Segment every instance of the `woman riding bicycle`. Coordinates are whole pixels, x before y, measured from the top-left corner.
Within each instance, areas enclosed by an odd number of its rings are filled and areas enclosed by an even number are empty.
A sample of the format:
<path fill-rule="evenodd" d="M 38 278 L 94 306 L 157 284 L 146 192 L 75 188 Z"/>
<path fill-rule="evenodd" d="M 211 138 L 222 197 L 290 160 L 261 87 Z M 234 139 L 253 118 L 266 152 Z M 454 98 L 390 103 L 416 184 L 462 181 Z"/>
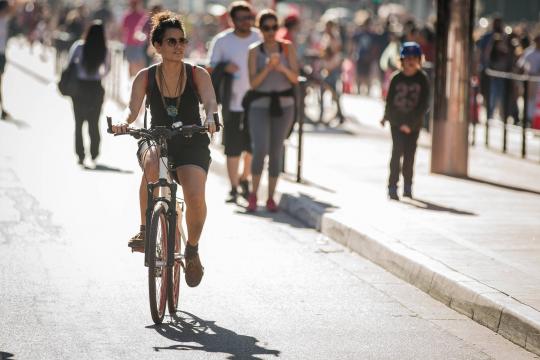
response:
<path fill-rule="evenodd" d="M 174 123 L 181 121 L 183 125 L 202 124 L 208 127 L 208 131 L 211 135 L 217 130 L 212 116 L 217 110 L 215 95 L 209 74 L 202 68 L 191 65 L 183 61 L 185 50 L 188 40 L 185 36 L 185 29 L 179 15 L 166 11 L 154 15 L 152 19 L 151 41 L 157 52 L 162 58 L 161 62 L 151 67 L 141 70 L 136 76 L 133 83 L 127 117 L 124 122 L 113 125 L 113 133 L 125 133 L 129 125 L 136 120 L 146 94 L 152 117 L 151 127 L 160 126 L 170 127 Z M 210 162 L 209 139 L 206 134 L 195 134 L 189 138 L 177 136 L 168 141 L 169 160 L 173 165 L 173 174 L 181 184 L 186 205 L 186 219 L 188 238 L 188 244 L 185 251 L 186 263 L 186 281 L 189 286 L 197 286 L 202 279 L 203 270 L 198 253 L 198 244 L 206 218 L 205 185 Z M 143 172 L 140 188 L 140 200 L 141 222 L 140 232 L 130 239 L 128 245 L 136 250 L 144 247 L 145 228 L 146 224 L 145 211 L 147 204 L 147 184 L 157 181 L 159 175 L 158 166 L 159 156 L 154 145 L 141 140 L 137 153 Z M 199 113 L 199 100 L 203 103 L 207 117 L 203 122 Z"/>

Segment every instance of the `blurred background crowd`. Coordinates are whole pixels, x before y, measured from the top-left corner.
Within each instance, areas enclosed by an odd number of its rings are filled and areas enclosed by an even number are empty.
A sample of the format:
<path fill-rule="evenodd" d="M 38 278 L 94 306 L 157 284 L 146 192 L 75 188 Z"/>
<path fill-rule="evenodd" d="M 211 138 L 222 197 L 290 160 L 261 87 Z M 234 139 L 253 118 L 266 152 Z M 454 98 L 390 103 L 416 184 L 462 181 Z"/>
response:
<path fill-rule="evenodd" d="M 436 30 L 436 5 L 434 1 L 381 1 L 377 0 L 337 1 L 291 1 L 253 0 L 252 5 L 258 10 L 268 7 L 275 8 L 282 24 L 278 37 L 290 40 L 295 44 L 304 74 L 323 77 L 339 93 L 359 94 L 374 97 L 384 97 L 391 73 L 399 67 L 399 47 L 403 41 L 416 41 L 421 45 L 425 58 L 424 67 L 429 76 L 432 72 L 435 56 Z M 61 0 L 18 1 L 17 15 L 12 18 L 9 28 L 9 36 L 22 36 L 31 44 L 39 42 L 56 49 L 57 64 L 60 69 L 70 46 L 81 37 L 90 21 L 96 19 L 102 20 L 106 27 L 107 36 L 111 43 L 118 48 L 135 47 L 143 49 L 145 61 L 130 64 L 130 76 L 134 75 L 139 69 L 155 61 L 152 49 L 148 44 L 150 14 L 163 9 L 178 11 L 184 15 L 189 40 L 188 57 L 198 63 L 205 63 L 209 43 L 215 35 L 230 26 L 227 11 L 228 1 L 195 1 L 189 0 L 149 1 L 137 0 L 113 1 L 104 0 L 88 2 Z M 529 55 L 540 49 L 540 28 L 539 24 L 540 2 L 534 1 L 511 2 L 506 0 L 490 1 L 477 1 L 474 35 L 475 51 L 473 62 L 475 73 L 471 84 L 475 91 L 473 119 L 480 117 L 480 108 L 485 109 L 485 118 L 512 116 L 515 124 L 519 123 L 518 106 L 523 90 L 519 83 L 500 79 L 490 81 L 487 69 L 523 74 L 540 75 L 540 56 Z M 536 83 L 530 82 L 530 111 L 534 113 L 534 99 L 537 93 Z"/>

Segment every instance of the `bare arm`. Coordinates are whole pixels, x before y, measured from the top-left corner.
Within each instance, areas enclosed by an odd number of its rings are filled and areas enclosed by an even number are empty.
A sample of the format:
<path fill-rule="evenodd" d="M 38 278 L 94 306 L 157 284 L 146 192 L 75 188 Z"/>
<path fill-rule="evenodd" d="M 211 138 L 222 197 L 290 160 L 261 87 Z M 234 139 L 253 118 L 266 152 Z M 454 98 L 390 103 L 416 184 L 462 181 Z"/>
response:
<path fill-rule="evenodd" d="M 147 69 L 142 69 L 136 76 L 133 82 L 132 87 L 130 100 L 128 108 L 126 110 L 126 116 L 124 122 L 120 122 L 112 126 L 113 133 L 124 133 L 127 131 L 127 127 L 136 120 L 140 109 L 146 94 L 147 79 L 148 71 Z"/>
<path fill-rule="evenodd" d="M 298 84 L 298 79 L 299 73 L 297 57 L 295 48 L 290 44 L 284 44 L 284 46 L 288 47 L 288 57 L 289 67 L 279 64 L 276 69 L 284 74 L 290 82 L 294 85 Z"/>
<path fill-rule="evenodd" d="M 216 131 L 216 127 L 213 118 L 213 114 L 217 112 L 218 108 L 214 88 L 209 73 L 203 68 L 199 67 L 195 67 L 195 74 L 194 78 L 197 89 L 205 110 L 206 116 L 207 118 L 205 124 L 209 126 L 209 131 L 212 135 Z"/>
<path fill-rule="evenodd" d="M 249 53 L 248 62 L 249 75 L 251 88 L 254 89 L 258 87 L 262 83 L 269 73 L 274 67 L 270 65 L 265 66 L 261 72 L 257 73 L 256 64 L 256 59 L 257 51 L 259 51 L 257 47 L 250 49 Z"/>
<path fill-rule="evenodd" d="M 130 124 L 136 120 L 138 116 L 142 104 L 146 94 L 146 89 L 148 81 L 147 77 L 148 75 L 148 69 L 142 69 L 136 76 L 133 82 L 132 87 L 130 100 L 129 105 L 127 111 L 127 116 L 125 121 Z"/>

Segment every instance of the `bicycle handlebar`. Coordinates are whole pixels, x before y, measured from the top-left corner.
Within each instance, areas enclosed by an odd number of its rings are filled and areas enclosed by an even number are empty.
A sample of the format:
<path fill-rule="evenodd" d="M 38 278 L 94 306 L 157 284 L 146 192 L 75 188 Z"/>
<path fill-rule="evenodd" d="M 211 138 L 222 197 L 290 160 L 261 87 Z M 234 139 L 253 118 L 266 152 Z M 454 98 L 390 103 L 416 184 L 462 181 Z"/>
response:
<path fill-rule="evenodd" d="M 130 135 L 136 138 L 156 139 L 160 137 L 167 139 L 169 139 L 177 135 L 182 135 L 186 137 L 192 137 L 193 134 L 198 133 L 204 133 L 208 132 L 208 126 L 192 125 L 181 125 L 178 127 L 169 128 L 163 127 L 158 127 L 147 129 L 128 128 L 126 133 L 120 134 L 114 133 L 112 129 L 112 118 L 107 115 L 107 132 L 116 136 L 123 135 Z M 219 120 L 218 114 L 214 112 L 214 116 L 216 127 L 216 131 L 219 131 L 221 127 Z"/>

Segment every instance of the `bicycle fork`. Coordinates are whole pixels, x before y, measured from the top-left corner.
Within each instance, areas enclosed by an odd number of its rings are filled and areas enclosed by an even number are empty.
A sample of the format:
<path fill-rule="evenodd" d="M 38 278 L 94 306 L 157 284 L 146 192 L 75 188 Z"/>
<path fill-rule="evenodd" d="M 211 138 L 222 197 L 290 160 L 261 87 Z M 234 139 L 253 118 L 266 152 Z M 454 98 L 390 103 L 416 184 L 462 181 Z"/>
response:
<path fill-rule="evenodd" d="M 145 265 L 147 268 L 150 264 L 150 252 L 155 250 L 149 248 L 149 241 L 151 234 L 152 222 L 152 213 L 162 205 L 166 212 L 167 226 L 167 248 L 174 250 L 166 252 L 166 266 L 173 266 L 175 261 L 174 251 L 177 221 L 177 203 L 176 199 L 177 185 L 174 181 L 168 181 L 169 176 L 168 172 L 167 159 L 161 159 L 161 161 L 165 160 L 165 165 L 160 163 L 159 168 L 160 174 L 159 181 L 147 184 L 147 198 L 148 200 L 146 212 L 146 220 L 145 247 L 148 251 L 145 250 Z M 154 197 L 154 192 L 157 187 L 158 191 L 158 196 Z"/>

